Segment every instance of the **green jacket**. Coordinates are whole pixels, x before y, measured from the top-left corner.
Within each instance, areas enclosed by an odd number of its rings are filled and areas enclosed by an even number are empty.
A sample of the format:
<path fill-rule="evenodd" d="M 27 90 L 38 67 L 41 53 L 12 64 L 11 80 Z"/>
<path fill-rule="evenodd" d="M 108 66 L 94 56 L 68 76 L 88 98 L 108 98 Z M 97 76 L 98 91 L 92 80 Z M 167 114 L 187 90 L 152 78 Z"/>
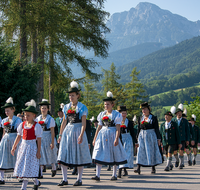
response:
<path fill-rule="evenodd" d="M 181 141 L 190 141 L 190 129 L 189 124 L 187 120 L 188 119 L 182 118 L 180 124 L 180 126 L 178 128 L 180 133 L 180 137 Z M 174 120 L 177 124 L 178 126 L 178 121 L 176 117 Z"/>
<path fill-rule="evenodd" d="M 62 119 L 60 123 L 60 118 L 59 117 L 55 119 L 56 127 L 57 131 L 56 132 L 56 139 L 60 138 L 59 137 L 60 129 L 62 121 Z"/>
<path fill-rule="evenodd" d="M 193 141 L 195 137 L 194 131 L 191 123 L 189 123 L 190 133 L 190 141 Z"/>
<path fill-rule="evenodd" d="M 190 129 L 194 132 L 192 133 L 193 135 L 193 139 L 197 145 L 198 142 L 199 144 L 200 142 L 200 131 L 198 126 L 194 125 L 195 126 Z M 191 124 L 191 126 L 192 126 L 192 125 Z"/>
<path fill-rule="evenodd" d="M 173 121 L 171 121 L 171 125 L 170 126 L 167 130 L 168 139 L 166 138 L 165 123 L 165 122 L 161 124 L 160 128 L 160 132 L 163 146 L 169 145 L 180 144 L 181 144 L 180 134 L 179 131 L 177 123 Z"/>

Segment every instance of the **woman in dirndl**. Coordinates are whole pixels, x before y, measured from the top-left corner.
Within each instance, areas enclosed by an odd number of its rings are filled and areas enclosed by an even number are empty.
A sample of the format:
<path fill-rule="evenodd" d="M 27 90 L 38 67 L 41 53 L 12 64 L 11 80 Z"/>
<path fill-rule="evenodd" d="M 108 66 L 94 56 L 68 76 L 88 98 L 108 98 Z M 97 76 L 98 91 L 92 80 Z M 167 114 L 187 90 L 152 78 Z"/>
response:
<path fill-rule="evenodd" d="M 42 129 L 41 125 L 34 121 L 35 118 L 37 113 L 36 108 L 36 104 L 34 100 L 30 100 L 32 101 L 26 103 L 27 108 L 22 110 L 26 113 L 25 114 L 26 121 L 20 124 L 17 130 L 17 136 L 12 148 L 11 153 L 13 155 L 20 140 L 22 137 L 22 141 L 19 147 L 13 176 L 23 179 L 22 186 L 21 190 L 26 190 L 28 182 L 28 179 L 32 179 L 34 183 L 33 190 L 37 190 L 38 188 L 41 184 L 38 180 L 37 178 L 39 173 L 39 159 L 41 156 L 40 152 L 41 146 L 41 139 L 43 130 Z"/>
<path fill-rule="evenodd" d="M 120 165 L 119 166 L 118 175 L 117 177 L 121 178 L 122 169 L 124 169 L 124 173 L 123 176 L 127 176 L 128 175 L 127 168 L 132 169 L 133 169 L 134 165 L 134 144 L 133 142 L 137 143 L 136 142 L 136 135 L 134 132 L 133 126 L 133 122 L 127 119 L 127 110 L 126 106 L 118 106 L 118 110 L 121 114 L 123 119 L 122 120 L 120 127 L 121 135 L 123 146 L 126 152 L 128 161 L 126 164 Z"/>
<path fill-rule="evenodd" d="M 151 110 L 150 105 L 146 102 L 141 104 L 140 108 L 142 109 L 142 115 L 138 120 L 138 130 L 137 134 L 138 142 L 139 147 L 138 147 L 136 163 L 137 163 L 137 168 L 138 169 L 133 172 L 140 174 L 140 168 L 141 166 L 146 167 L 152 167 L 152 169 L 151 173 L 154 174 L 156 173 L 155 166 L 161 164 L 162 164 L 162 157 L 159 148 L 161 142 L 161 138 L 159 130 L 158 122 L 157 117 L 151 114 Z"/>
<path fill-rule="evenodd" d="M 51 173 L 52 172 L 51 176 L 54 177 L 56 174 L 56 167 L 55 163 L 57 162 L 57 149 L 55 135 L 55 130 L 54 132 L 55 124 L 55 120 L 48 114 L 49 112 L 49 105 L 51 105 L 48 101 L 47 99 L 42 99 L 42 102 L 39 103 L 40 107 L 41 115 L 38 116 L 35 121 L 39 123 L 42 126 L 43 130 L 42 138 L 41 143 L 41 149 L 40 168 L 40 174 L 39 178 L 43 178 L 43 172 L 42 174 L 43 168 L 43 166 L 49 165 L 53 166 L 52 167 Z"/>
<path fill-rule="evenodd" d="M 61 164 L 61 167 L 63 179 L 58 185 L 59 186 L 68 185 L 67 174 L 67 170 L 68 166 L 71 167 L 77 167 L 78 174 L 77 181 L 72 185 L 77 186 L 82 186 L 82 178 L 83 170 L 84 166 L 92 164 L 91 158 L 89 149 L 88 142 L 85 130 L 86 128 L 86 119 L 88 112 L 88 110 L 86 106 L 77 100 L 80 98 L 80 89 L 78 89 L 78 84 L 73 80 L 70 84 L 69 92 L 68 90 L 70 103 L 65 105 L 63 109 L 64 116 L 60 131 L 58 142 L 60 145 L 58 155 L 58 163 Z"/>
<path fill-rule="evenodd" d="M 13 100 L 11 96 L 6 102 L 4 106 L 0 107 L 4 109 L 5 109 L 5 113 L 7 117 L 3 119 L 1 124 L 3 129 L 3 136 L 0 143 L 0 184 L 5 184 L 4 177 L 4 171 L 7 170 L 14 169 L 17 155 L 15 153 L 13 157 L 10 152 L 14 143 L 15 139 L 17 135 L 17 129 L 21 122 L 22 122 L 21 119 L 14 115 L 15 109 L 15 105 L 13 104 Z M 15 148 L 18 149 L 18 147 Z"/>
<path fill-rule="evenodd" d="M 120 133 L 120 125 L 122 121 L 122 117 L 120 113 L 118 111 L 111 109 L 113 108 L 115 99 L 113 98 L 113 94 L 109 91 L 107 92 L 107 96 L 104 100 L 103 98 L 105 110 L 98 115 L 97 119 L 99 123 L 96 132 L 93 142 L 94 147 L 92 159 L 96 164 L 96 176 L 91 178 L 94 180 L 99 181 L 100 181 L 100 174 L 102 166 L 103 165 L 113 165 L 113 172 L 111 180 L 117 180 L 117 165 L 127 164 L 127 158 L 126 153 L 119 139 Z"/>

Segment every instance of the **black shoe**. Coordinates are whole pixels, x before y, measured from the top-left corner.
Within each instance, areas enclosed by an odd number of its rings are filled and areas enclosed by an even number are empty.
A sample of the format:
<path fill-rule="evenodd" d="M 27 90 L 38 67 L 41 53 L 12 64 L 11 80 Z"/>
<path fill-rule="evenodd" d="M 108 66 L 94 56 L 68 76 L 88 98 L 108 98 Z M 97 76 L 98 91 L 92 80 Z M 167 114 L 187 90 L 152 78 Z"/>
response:
<path fill-rule="evenodd" d="M 177 160 L 175 163 L 175 167 L 178 167 L 179 166 L 179 162 Z"/>
<path fill-rule="evenodd" d="M 171 171 L 173 169 L 173 165 L 171 163 L 170 168 Z"/>
<path fill-rule="evenodd" d="M 170 169 L 171 168 L 167 167 L 163 170 L 166 171 L 170 171 Z"/>
<path fill-rule="evenodd" d="M 184 169 L 182 168 L 184 167 L 182 163 L 179 167 L 179 169 Z"/>
<path fill-rule="evenodd" d="M 136 169 L 138 170 L 134 170 L 134 173 L 138 173 L 140 175 L 141 172 L 140 169 Z"/>
<path fill-rule="evenodd" d="M 51 173 L 51 177 L 54 177 L 56 174 L 56 170 L 51 170 L 52 174 Z"/>
<path fill-rule="evenodd" d="M 113 181 L 117 180 L 117 177 L 113 176 L 112 175 L 111 181 Z"/>
<path fill-rule="evenodd" d="M 196 165 L 196 160 L 193 160 L 193 165 Z"/>
<path fill-rule="evenodd" d="M 152 169 L 151 174 L 155 174 L 156 172 L 155 166 L 153 166 Z"/>
<path fill-rule="evenodd" d="M 39 176 L 38 179 L 43 179 L 43 176 Z"/>
<path fill-rule="evenodd" d="M 107 171 L 111 171 L 111 166 L 109 165 L 107 169 Z"/>
<path fill-rule="evenodd" d="M 100 177 L 96 176 L 91 178 L 93 180 L 100 181 Z"/>
<path fill-rule="evenodd" d="M 5 184 L 5 181 L 4 180 L 0 180 L 0 184 Z"/>
<path fill-rule="evenodd" d="M 82 181 L 78 181 L 80 180 L 76 181 L 73 185 L 74 186 L 82 186 Z"/>
<path fill-rule="evenodd" d="M 127 176 L 128 174 L 128 173 L 126 169 L 124 169 L 124 173 L 123 176 Z"/>
<path fill-rule="evenodd" d="M 23 181 L 23 179 L 21 179 L 20 178 L 19 183 L 22 183 Z"/>
<path fill-rule="evenodd" d="M 46 172 L 46 165 L 43 166 L 43 171 L 41 172 Z"/>
<path fill-rule="evenodd" d="M 77 168 L 75 167 L 72 172 L 72 175 L 77 175 Z"/>
<path fill-rule="evenodd" d="M 119 168 L 117 177 L 120 178 L 121 178 L 122 169 L 120 169 Z"/>
<path fill-rule="evenodd" d="M 188 162 L 188 166 L 192 166 L 192 161 L 190 159 Z"/>
<path fill-rule="evenodd" d="M 68 185 L 68 181 L 61 180 L 61 182 L 56 186 L 61 186 Z"/>
<path fill-rule="evenodd" d="M 40 180 L 38 185 L 34 185 L 32 189 L 33 190 L 38 190 L 38 188 L 41 184 Z"/>
<path fill-rule="evenodd" d="M 182 164 L 183 167 L 186 167 L 184 166 L 186 165 Z"/>

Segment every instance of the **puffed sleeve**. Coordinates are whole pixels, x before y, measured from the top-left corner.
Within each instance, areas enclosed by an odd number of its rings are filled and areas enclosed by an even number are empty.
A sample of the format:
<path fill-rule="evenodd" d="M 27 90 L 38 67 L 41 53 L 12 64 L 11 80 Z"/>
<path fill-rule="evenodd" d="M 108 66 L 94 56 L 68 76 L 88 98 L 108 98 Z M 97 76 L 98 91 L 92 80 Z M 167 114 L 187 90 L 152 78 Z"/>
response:
<path fill-rule="evenodd" d="M 86 115 L 86 118 L 88 114 L 88 110 L 86 106 L 84 105 L 83 105 L 79 113 L 79 118 L 80 120 L 82 116 L 85 115 Z"/>
<path fill-rule="evenodd" d="M 16 121 L 15 125 L 15 129 L 17 129 L 22 122 L 22 121 L 19 117 Z"/>
<path fill-rule="evenodd" d="M 98 125 L 103 126 L 103 123 L 101 119 L 102 111 L 97 117 Z"/>
<path fill-rule="evenodd" d="M 55 121 L 52 117 L 50 123 L 50 128 L 53 127 L 55 127 Z"/>
<path fill-rule="evenodd" d="M 22 127 L 23 123 L 20 123 L 18 127 L 17 128 L 17 135 L 23 136 L 23 131 Z"/>
<path fill-rule="evenodd" d="M 41 137 L 42 137 L 42 135 L 43 131 L 41 126 L 38 122 L 35 126 L 35 133 L 36 137 L 39 137 L 37 138 Z"/>
<path fill-rule="evenodd" d="M 114 121 L 115 125 L 120 124 L 121 124 L 122 120 L 123 119 L 121 114 L 119 113 L 117 113 L 115 118 Z"/>

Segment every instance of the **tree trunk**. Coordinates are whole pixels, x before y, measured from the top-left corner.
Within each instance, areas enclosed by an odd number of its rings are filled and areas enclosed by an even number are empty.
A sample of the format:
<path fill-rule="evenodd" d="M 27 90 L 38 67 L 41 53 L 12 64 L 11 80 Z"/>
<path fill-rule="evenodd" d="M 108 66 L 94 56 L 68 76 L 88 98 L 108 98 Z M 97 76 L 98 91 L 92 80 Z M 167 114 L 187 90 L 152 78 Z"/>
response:
<path fill-rule="evenodd" d="M 36 34 L 36 30 L 34 29 L 32 29 L 31 34 L 31 62 L 33 63 L 37 63 L 38 55 L 37 47 L 37 43 L 36 36 L 37 38 Z"/>

